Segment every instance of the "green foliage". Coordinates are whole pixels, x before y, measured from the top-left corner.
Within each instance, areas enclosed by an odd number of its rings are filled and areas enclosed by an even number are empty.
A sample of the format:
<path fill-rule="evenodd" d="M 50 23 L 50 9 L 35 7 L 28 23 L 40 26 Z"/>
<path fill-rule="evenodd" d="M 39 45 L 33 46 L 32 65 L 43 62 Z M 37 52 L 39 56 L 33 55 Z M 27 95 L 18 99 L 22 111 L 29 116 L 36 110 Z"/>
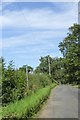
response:
<path fill-rule="evenodd" d="M 51 90 L 51 88 L 55 87 L 57 85 L 55 84 L 51 84 L 51 85 L 44 88 L 39 89 L 36 93 L 31 94 L 31 96 L 26 97 L 23 99 L 19 101 L 17 101 L 14 103 L 12 103 L 5 107 L 3 107 L 3 111 L 2 112 L 3 118 L 9 118 L 7 119 L 12 118 L 18 118 L 16 119 L 21 118 L 26 118 L 31 117 L 36 113 L 38 112 L 42 104 L 48 97 Z"/>
<path fill-rule="evenodd" d="M 4 60 L 3 58 L 2 67 L 3 65 L 2 73 L 3 71 L 2 82 L 2 101 L 3 105 L 2 103 L 3 106 L 9 104 L 10 102 L 14 102 L 15 100 L 19 100 L 23 98 L 27 95 L 29 95 L 34 92 L 35 92 L 39 89 L 45 87 L 45 86 L 50 84 L 51 83 L 50 79 L 47 74 L 39 74 L 41 73 L 36 74 L 28 73 L 29 80 L 28 84 L 29 82 L 29 87 L 27 90 L 27 86 L 26 71 L 26 67 L 25 65 L 19 68 L 20 69 L 15 69 L 15 67 L 13 61 L 10 61 L 8 66 L 6 68 L 6 65 Z M 32 69 L 32 67 L 28 66 L 29 70 L 29 73 Z"/>
<path fill-rule="evenodd" d="M 50 78 L 53 82 L 54 79 L 58 81 L 58 82 L 61 81 L 64 75 L 64 70 L 63 63 L 63 59 L 61 58 L 51 58 L 50 56 L 44 56 L 46 57 L 41 57 L 39 66 L 36 68 L 35 72 L 38 73 L 43 73 L 47 74 L 45 73 L 49 74 L 49 66 L 48 57 L 50 58 L 50 70 L 51 74 Z"/>
<path fill-rule="evenodd" d="M 80 65 L 80 25 L 76 24 L 75 24 L 69 28 L 69 34 L 68 32 L 67 37 L 62 41 L 64 42 L 60 42 L 59 47 L 61 52 L 62 52 L 64 59 L 64 64 L 65 74 L 65 78 L 66 82 L 71 83 L 79 84 L 80 80 L 80 69 L 79 71 Z"/>
<path fill-rule="evenodd" d="M 78 85 L 79 90 L 80 89 L 80 85 Z"/>
<path fill-rule="evenodd" d="M 10 102 L 10 100 L 12 100 L 13 99 L 12 92 L 16 85 L 15 78 L 15 72 L 13 62 L 14 61 L 10 61 L 8 67 L 7 71 L 4 67 L 3 69 L 2 73 L 3 71 L 2 82 L 2 100 L 3 104 Z M 2 67 L 4 64 L 3 62 L 3 64 Z"/>
<path fill-rule="evenodd" d="M 60 82 L 61 82 L 62 79 L 64 75 L 64 71 L 63 62 L 63 58 L 53 58 L 52 64 L 51 65 L 51 69 L 52 73 L 51 73 L 53 78 L 57 81 Z"/>
<path fill-rule="evenodd" d="M 34 92 L 40 88 L 42 88 L 50 84 L 51 84 L 51 82 L 47 74 L 29 74 L 29 92 L 32 92 L 30 93 Z"/>
<path fill-rule="evenodd" d="M 23 66 L 18 69 L 25 72 L 26 72 L 26 65 L 23 65 Z M 33 68 L 31 66 L 27 66 L 28 72 L 29 74 L 29 72 L 33 72 Z"/>
<path fill-rule="evenodd" d="M 13 102 L 15 100 L 18 100 L 24 97 L 25 93 L 26 85 L 26 75 L 24 71 L 19 70 L 15 70 L 15 83 L 16 81 L 15 90 L 14 88 L 12 94 L 13 98 Z"/>
<path fill-rule="evenodd" d="M 48 57 L 49 57 L 50 61 L 50 65 L 52 63 L 52 59 L 48 54 L 48 56 L 42 57 L 40 59 L 40 63 L 38 67 L 36 68 L 35 72 L 38 73 L 44 73 L 49 74 L 49 67 L 48 63 L 49 65 Z"/>
<path fill-rule="evenodd" d="M 1 83 L 2 75 L 2 58 L 0 58 L 0 81 Z"/>

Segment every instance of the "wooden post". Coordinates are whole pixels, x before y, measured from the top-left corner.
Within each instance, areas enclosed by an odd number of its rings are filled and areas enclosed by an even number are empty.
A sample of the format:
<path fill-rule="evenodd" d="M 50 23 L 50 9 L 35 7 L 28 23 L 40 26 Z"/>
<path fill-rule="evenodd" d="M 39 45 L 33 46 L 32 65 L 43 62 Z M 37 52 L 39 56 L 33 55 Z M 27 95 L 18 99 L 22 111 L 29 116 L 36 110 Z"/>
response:
<path fill-rule="evenodd" d="M 49 71 L 49 77 L 51 74 L 50 63 L 50 59 L 48 55 L 48 59 Z"/>

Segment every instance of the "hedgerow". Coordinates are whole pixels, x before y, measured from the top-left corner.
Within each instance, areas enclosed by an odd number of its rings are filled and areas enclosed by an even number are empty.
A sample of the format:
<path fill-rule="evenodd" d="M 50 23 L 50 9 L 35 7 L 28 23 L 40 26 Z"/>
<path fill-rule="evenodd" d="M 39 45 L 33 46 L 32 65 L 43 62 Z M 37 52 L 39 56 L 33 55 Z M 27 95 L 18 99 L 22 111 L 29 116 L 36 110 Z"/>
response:
<path fill-rule="evenodd" d="M 26 98 L 19 100 L 21 101 L 16 101 L 15 103 L 11 103 L 7 106 L 2 108 L 2 113 L 3 119 L 6 118 L 10 118 L 8 119 L 13 118 L 18 118 L 16 119 L 23 118 L 27 118 L 31 117 L 38 112 L 40 108 L 43 103 L 48 97 L 52 88 L 55 87 L 56 84 L 51 84 L 51 85 L 44 88 L 39 89 L 38 91 L 27 97 L 24 97 Z"/>

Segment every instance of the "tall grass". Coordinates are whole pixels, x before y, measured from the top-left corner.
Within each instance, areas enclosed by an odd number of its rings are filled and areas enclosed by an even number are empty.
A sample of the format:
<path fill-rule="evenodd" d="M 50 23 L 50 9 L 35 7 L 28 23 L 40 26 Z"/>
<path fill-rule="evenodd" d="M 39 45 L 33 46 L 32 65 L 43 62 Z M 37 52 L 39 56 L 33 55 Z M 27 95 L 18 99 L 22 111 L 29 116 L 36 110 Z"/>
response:
<path fill-rule="evenodd" d="M 15 103 L 11 103 L 7 106 L 2 108 L 2 114 L 3 118 L 19 118 L 17 119 L 22 118 L 28 118 L 32 116 L 39 111 L 40 108 L 42 104 L 48 97 L 50 93 L 51 89 L 51 88 L 55 87 L 56 84 L 52 84 L 52 85 L 46 87 L 38 90 L 37 92 L 32 94 L 32 95 L 25 97 L 26 98 L 19 100 L 21 101 L 16 101 Z"/>

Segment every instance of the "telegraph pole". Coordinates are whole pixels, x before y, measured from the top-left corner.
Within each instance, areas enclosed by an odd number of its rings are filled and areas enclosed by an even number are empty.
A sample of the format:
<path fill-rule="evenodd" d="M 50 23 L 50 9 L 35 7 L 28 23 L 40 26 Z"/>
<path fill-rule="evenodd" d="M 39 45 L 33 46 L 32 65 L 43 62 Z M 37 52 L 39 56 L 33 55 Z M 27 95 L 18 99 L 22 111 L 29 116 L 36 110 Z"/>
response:
<path fill-rule="evenodd" d="M 51 71 L 50 64 L 50 57 L 48 55 L 48 60 L 49 72 L 49 77 L 51 75 Z"/>
<path fill-rule="evenodd" d="M 27 90 L 28 88 L 28 66 L 26 64 L 26 73 L 27 85 Z"/>

